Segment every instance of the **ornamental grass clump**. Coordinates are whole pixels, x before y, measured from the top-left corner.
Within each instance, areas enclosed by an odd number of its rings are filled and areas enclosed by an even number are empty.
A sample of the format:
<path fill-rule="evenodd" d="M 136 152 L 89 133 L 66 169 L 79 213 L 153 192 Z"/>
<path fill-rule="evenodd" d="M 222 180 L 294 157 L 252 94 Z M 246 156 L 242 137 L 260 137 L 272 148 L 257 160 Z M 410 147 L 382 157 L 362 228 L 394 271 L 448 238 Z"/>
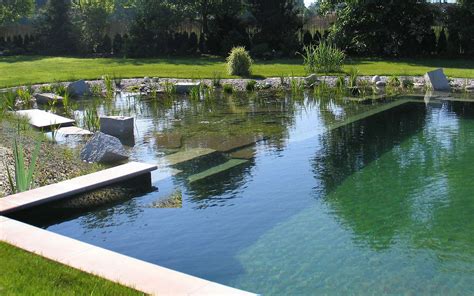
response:
<path fill-rule="evenodd" d="M 33 185 L 34 181 L 34 175 L 36 168 L 36 164 L 37 160 L 40 150 L 41 143 L 39 140 L 36 144 L 36 146 L 31 156 L 30 163 L 29 167 L 26 163 L 24 155 L 24 150 L 22 145 L 15 138 L 13 147 L 14 163 L 15 161 L 14 170 L 14 175 L 10 170 L 8 164 L 4 164 L 6 168 L 8 180 L 12 193 L 24 192 L 31 189 Z"/>
<path fill-rule="evenodd" d="M 250 54 L 246 51 L 244 47 L 234 47 L 227 58 L 227 69 L 229 75 L 242 76 L 250 76 L 251 72 L 251 68 L 253 61 L 250 56 Z"/>
<path fill-rule="evenodd" d="M 325 41 L 321 41 L 318 45 L 309 45 L 304 47 L 302 55 L 304 62 L 305 68 L 308 73 L 328 73 L 341 72 L 344 61 L 346 57 L 345 53 L 332 44 Z"/>

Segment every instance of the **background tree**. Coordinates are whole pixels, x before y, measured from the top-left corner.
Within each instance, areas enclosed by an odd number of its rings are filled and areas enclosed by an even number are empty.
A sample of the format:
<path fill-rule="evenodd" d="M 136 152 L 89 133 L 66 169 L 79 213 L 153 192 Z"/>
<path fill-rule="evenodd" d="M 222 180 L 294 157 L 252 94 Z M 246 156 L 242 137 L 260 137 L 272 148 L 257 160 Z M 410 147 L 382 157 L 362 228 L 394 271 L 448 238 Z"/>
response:
<path fill-rule="evenodd" d="M 108 21 L 110 16 L 114 10 L 115 4 L 114 0 L 73 0 L 73 7 L 75 14 L 75 21 L 81 35 L 82 50 L 87 53 L 91 52 L 96 53 L 100 47 L 104 40 L 104 36 L 107 32 Z"/>
<path fill-rule="evenodd" d="M 38 49 L 47 54 L 70 54 L 76 52 L 76 34 L 71 19 L 71 4 L 69 0 L 49 0 L 44 8 L 42 8 L 35 22 Z"/>
<path fill-rule="evenodd" d="M 184 17 L 185 10 L 176 1 L 168 0 L 157 1 L 151 0 L 137 0 L 135 8 L 135 17 L 131 25 L 130 32 L 130 37 L 128 51 L 132 56 L 151 56 L 155 55 L 166 54 L 170 52 L 170 41 L 174 28 L 181 23 Z"/>
<path fill-rule="evenodd" d="M 451 37 L 451 32 L 457 33 L 459 38 L 459 51 L 464 54 L 474 55 L 474 0 L 460 0 L 458 4 L 447 7 L 446 18 L 446 26 Z"/>
<path fill-rule="evenodd" d="M 425 35 L 430 33 L 431 28 L 434 22 L 434 12 L 431 5 L 423 1 L 415 0 L 399 0 L 395 1 L 377 0 L 354 0 L 352 1 L 344 1 L 341 6 L 340 1 L 334 1 L 329 3 L 334 7 L 338 6 L 336 23 L 332 26 L 330 37 L 338 46 L 353 54 L 372 55 L 385 55 L 396 56 L 410 54 L 410 55 L 417 54 L 416 49 L 420 49 L 419 45 Z M 409 48 L 409 52 L 404 50 Z"/>
<path fill-rule="evenodd" d="M 0 26 L 10 22 L 14 22 L 20 18 L 26 16 L 30 15 L 33 11 L 35 2 L 32 0 L 0 0 Z"/>
<path fill-rule="evenodd" d="M 248 0 L 252 14 L 256 17 L 259 32 L 255 36 L 255 44 L 262 43 L 260 44 L 266 43 L 271 49 L 281 51 L 287 54 L 291 54 L 298 50 L 298 44 L 297 33 L 302 28 L 302 24 L 297 7 L 298 1 L 292 0 Z"/>

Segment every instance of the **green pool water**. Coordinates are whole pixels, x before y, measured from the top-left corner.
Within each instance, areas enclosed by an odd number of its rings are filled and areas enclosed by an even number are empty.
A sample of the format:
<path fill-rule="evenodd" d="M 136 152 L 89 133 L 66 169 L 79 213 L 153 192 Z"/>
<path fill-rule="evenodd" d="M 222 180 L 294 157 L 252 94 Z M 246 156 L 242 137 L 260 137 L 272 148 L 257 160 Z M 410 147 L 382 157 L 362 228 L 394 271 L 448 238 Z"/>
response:
<path fill-rule="evenodd" d="M 182 172 L 162 178 L 164 168 L 153 174 L 157 191 L 87 211 L 58 217 L 32 215 L 22 219 L 55 232 L 163 266 L 238 288 L 266 295 L 474 295 L 474 104 L 469 102 L 408 100 L 402 99 L 361 103 L 307 98 L 297 101 L 269 98 L 251 99 L 235 98 L 194 104 L 184 101 L 165 107 L 154 107 L 152 102 L 141 101 L 134 104 L 137 121 L 136 145 L 130 149 L 133 161 L 159 162 L 164 156 L 196 149 L 225 149 L 171 167 Z M 179 189 L 183 196 L 183 207 L 179 209 L 153 209 L 149 204 Z M 117 98 L 114 108 L 121 109 L 125 101 Z"/>

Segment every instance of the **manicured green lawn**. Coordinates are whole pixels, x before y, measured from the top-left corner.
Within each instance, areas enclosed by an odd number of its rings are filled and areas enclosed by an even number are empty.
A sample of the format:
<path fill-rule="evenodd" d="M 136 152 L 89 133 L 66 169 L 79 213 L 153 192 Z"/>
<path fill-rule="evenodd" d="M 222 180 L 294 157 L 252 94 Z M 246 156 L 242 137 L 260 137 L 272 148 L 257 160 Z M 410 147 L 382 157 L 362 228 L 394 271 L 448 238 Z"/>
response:
<path fill-rule="evenodd" d="M 144 295 L 136 291 L 105 280 L 62 265 L 29 253 L 7 244 L 0 242 L 0 295 Z"/>
<path fill-rule="evenodd" d="M 61 81 L 68 81 L 76 79 L 96 79 L 105 74 L 114 75 L 118 77 L 166 77 L 199 79 L 204 78 L 212 78 L 217 72 L 223 78 L 229 77 L 226 73 L 224 59 L 208 57 L 194 58 L 129 59 L 113 58 L 82 58 L 31 56 L 19 56 L 15 57 L 0 57 L 0 87 L 46 82 Z M 422 75 L 427 71 L 434 68 L 443 67 L 448 76 L 464 78 L 474 78 L 474 60 L 426 59 L 411 59 L 391 60 L 369 59 L 353 59 L 348 61 L 345 67 L 345 71 L 351 67 L 357 67 L 363 75 Z M 273 77 L 293 75 L 302 76 L 306 74 L 302 65 L 302 59 L 283 59 L 268 61 L 257 61 L 253 68 L 253 74 L 257 77 Z"/>

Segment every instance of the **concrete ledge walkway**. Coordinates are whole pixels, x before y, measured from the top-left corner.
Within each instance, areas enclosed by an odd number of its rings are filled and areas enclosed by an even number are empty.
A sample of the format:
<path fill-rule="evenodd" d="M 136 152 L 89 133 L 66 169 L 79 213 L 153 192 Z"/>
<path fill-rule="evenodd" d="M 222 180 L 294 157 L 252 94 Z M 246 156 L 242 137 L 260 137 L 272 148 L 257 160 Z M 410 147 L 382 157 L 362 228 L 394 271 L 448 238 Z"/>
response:
<path fill-rule="evenodd" d="M 149 173 L 157 169 L 156 165 L 147 164 L 135 162 L 129 162 L 129 163 L 94 173 L 82 176 L 65 181 L 8 196 L 0 199 L 0 215 L 15 211 L 24 209 L 57 200 L 69 197 L 113 184 L 131 179 L 135 177 Z"/>
<path fill-rule="evenodd" d="M 104 278 L 152 295 L 256 295 L 250 293 L 188 275 L 136 259 L 91 245 L 86 243 L 41 229 L 15 220 L 0 216 L 0 240 L 27 251 L 31 252 L 49 259 Z"/>

